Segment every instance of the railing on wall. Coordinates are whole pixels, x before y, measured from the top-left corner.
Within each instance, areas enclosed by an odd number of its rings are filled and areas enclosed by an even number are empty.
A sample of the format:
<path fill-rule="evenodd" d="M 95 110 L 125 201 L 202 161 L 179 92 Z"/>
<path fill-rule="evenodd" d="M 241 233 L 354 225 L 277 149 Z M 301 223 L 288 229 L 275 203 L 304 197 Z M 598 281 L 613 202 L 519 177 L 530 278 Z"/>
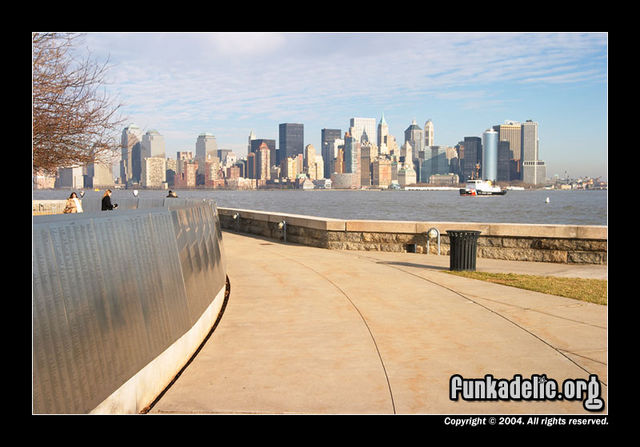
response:
<path fill-rule="evenodd" d="M 224 292 L 226 281 L 226 263 L 216 206 L 213 202 L 182 199 L 119 201 L 118 211 L 99 212 L 100 203 L 83 202 L 84 213 L 61 215 L 37 215 L 33 217 L 33 246 L 32 257 L 33 279 L 32 313 L 33 317 L 33 413 L 89 413 L 171 347 L 193 327 Z M 153 375 L 164 374 L 160 381 L 167 385 L 186 360 L 179 360 L 166 371 L 154 371 Z M 134 406 L 137 412 L 146 402 L 137 402 Z M 188 349 L 193 353 L 203 338 Z M 219 302 L 216 309 L 223 309 Z"/>

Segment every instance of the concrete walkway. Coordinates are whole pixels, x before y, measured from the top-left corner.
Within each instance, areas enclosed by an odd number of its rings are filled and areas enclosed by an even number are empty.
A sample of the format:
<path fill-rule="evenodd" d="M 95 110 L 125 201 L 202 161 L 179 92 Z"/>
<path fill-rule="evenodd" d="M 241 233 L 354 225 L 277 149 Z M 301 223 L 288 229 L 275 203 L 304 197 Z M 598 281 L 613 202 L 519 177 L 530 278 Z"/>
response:
<path fill-rule="evenodd" d="M 442 271 L 448 268 L 449 256 L 397 253 L 325 250 L 225 232 L 223 237 L 232 291 L 222 320 L 201 351 L 152 409 L 149 414 L 554 414 L 594 414 L 584 409 L 582 401 L 558 400 L 530 401 L 520 400 L 474 401 L 449 399 L 450 377 L 456 373 L 467 379 L 483 378 L 488 373 L 496 379 L 512 379 L 516 373 L 527 379 L 538 373 L 561 384 L 566 379 L 585 379 L 596 373 L 602 384 L 601 396 L 607 413 L 607 307 L 454 276 Z M 607 266 L 579 266 L 499 261 L 477 259 L 477 270 L 606 278 Z"/>

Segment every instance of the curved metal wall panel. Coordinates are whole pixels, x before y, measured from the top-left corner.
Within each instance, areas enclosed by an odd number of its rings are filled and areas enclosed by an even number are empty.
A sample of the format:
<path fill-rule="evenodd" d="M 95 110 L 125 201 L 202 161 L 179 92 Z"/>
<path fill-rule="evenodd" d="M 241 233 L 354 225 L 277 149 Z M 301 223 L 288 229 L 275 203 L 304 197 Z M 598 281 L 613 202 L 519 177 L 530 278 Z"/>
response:
<path fill-rule="evenodd" d="M 33 221 L 33 413 L 87 413 L 189 330 L 225 284 L 226 270 L 217 213 L 213 203 L 175 202 L 146 204 L 135 210 L 51 216 L 34 216 Z"/>

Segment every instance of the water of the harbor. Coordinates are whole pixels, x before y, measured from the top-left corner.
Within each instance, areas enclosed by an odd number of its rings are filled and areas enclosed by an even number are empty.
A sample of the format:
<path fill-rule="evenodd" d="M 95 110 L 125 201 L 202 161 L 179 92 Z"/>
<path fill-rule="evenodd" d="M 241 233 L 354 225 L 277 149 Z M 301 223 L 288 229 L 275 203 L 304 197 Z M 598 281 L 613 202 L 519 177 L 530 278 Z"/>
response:
<path fill-rule="evenodd" d="M 460 196 L 457 190 L 438 191 L 318 190 L 176 190 L 179 198 L 213 199 L 219 207 L 236 208 L 345 219 L 420 221 L 549 224 L 594 225 L 607 225 L 608 190 L 511 190 L 504 196 Z M 72 190 L 66 189 L 52 190 L 33 190 L 32 199 L 66 199 Z M 139 198 L 161 198 L 167 195 L 167 190 L 141 190 L 137 191 Z M 119 190 L 113 189 L 112 202 L 117 203 L 119 198 L 133 198 L 133 189 Z M 84 199 L 98 200 L 102 197 L 103 191 L 85 190 Z"/>

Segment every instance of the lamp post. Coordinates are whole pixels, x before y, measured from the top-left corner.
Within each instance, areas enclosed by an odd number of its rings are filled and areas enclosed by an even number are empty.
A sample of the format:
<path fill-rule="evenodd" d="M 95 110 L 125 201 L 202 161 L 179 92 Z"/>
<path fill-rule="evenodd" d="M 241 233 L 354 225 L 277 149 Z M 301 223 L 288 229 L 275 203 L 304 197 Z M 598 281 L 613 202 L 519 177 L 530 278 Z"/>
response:
<path fill-rule="evenodd" d="M 282 221 L 278 223 L 278 228 L 282 230 L 283 232 L 283 239 L 286 244 L 286 222 L 287 221 L 283 220 Z"/>
<path fill-rule="evenodd" d="M 438 229 L 434 227 L 433 227 L 428 230 L 426 234 L 427 238 L 427 253 L 431 252 L 430 251 L 430 240 L 437 237 L 437 241 L 438 255 L 440 255 L 440 233 Z"/>

